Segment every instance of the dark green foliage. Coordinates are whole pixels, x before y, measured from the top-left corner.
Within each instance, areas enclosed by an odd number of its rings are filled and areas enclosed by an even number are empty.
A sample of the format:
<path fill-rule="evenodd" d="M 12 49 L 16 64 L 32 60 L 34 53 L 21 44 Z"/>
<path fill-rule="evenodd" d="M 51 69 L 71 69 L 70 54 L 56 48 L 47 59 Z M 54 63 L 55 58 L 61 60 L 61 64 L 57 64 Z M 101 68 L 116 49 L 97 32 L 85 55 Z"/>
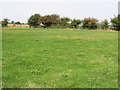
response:
<path fill-rule="evenodd" d="M 9 19 L 5 18 L 2 22 L 2 27 L 6 27 L 8 24 Z"/>
<path fill-rule="evenodd" d="M 109 27 L 113 28 L 111 29 L 120 30 L 120 15 L 117 16 L 119 17 L 115 17 L 111 19 L 111 25 L 108 24 L 110 23 L 106 20 L 104 20 L 100 23 L 97 22 L 99 21 L 95 18 L 86 18 L 83 20 L 82 21 L 78 19 L 75 19 L 71 20 L 70 18 L 66 17 L 60 17 L 59 15 L 55 14 L 50 15 L 40 16 L 40 14 L 35 14 L 31 16 L 28 20 L 28 24 L 30 27 L 34 27 L 34 28 L 38 27 L 49 28 L 76 28 L 81 27 L 85 29 L 97 29 L 99 28 L 104 29 L 108 29 Z M 13 21 L 10 23 L 14 24 L 12 23 L 19 24 L 20 24 L 20 22 L 16 22 L 16 23 Z M 81 22 L 82 24 L 80 27 Z"/>
<path fill-rule="evenodd" d="M 39 20 L 41 16 L 39 15 L 41 14 L 35 14 L 31 16 L 28 20 L 28 25 L 30 25 L 30 27 L 34 27 L 35 28 L 39 26 L 40 25 Z"/>
<path fill-rule="evenodd" d="M 16 24 L 21 24 L 19 21 L 17 22 L 14 23 Z"/>
<path fill-rule="evenodd" d="M 43 16 L 41 17 L 39 22 L 40 22 L 44 25 L 45 29 L 46 27 L 50 27 L 51 25 L 55 25 L 59 24 L 60 17 L 58 16 L 60 15 L 54 14 L 50 15 Z"/>
<path fill-rule="evenodd" d="M 77 19 L 74 19 L 71 21 L 70 28 L 79 28 L 77 27 L 81 24 L 81 20 Z"/>
<path fill-rule="evenodd" d="M 85 18 L 83 21 L 83 28 L 92 29 L 97 29 L 98 27 L 98 23 L 97 25 L 98 20 L 94 18 Z"/>
<path fill-rule="evenodd" d="M 68 27 L 71 20 L 71 19 L 67 17 L 64 17 L 60 19 L 60 26 L 64 28 L 67 28 Z"/>
<path fill-rule="evenodd" d="M 53 24 L 49 27 L 52 28 L 61 28 L 60 24 Z"/>
<path fill-rule="evenodd" d="M 12 21 L 11 20 L 11 24 L 14 24 L 16 22 Z"/>
<path fill-rule="evenodd" d="M 100 27 L 103 29 L 108 29 L 109 28 L 109 24 L 108 20 L 105 20 L 100 23 Z"/>
<path fill-rule="evenodd" d="M 116 18 L 116 16 L 113 18 L 111 20 L 112 25 L 112 29 L 114 29 L 120 31 L 120 16 L 119 14 Z"/>

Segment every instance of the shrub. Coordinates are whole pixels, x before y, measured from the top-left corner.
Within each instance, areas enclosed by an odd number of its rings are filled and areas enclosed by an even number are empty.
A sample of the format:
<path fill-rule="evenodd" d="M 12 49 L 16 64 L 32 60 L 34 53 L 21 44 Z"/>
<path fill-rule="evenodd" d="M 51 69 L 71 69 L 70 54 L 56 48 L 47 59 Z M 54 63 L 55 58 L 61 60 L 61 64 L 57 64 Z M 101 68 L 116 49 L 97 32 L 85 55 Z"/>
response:
<path fill-rule="evenodd" d="M 64 18 L 60 18 L 60 23 L 59 23 L 62 28 L 66 28 L 69 27 L 69 26 L 71 19 L 67 17 L 62 17 Z"/>
<path fill-rule="evenodd" d="M 41 14 L 35 14 L 31 16 L 28 20 L 28 24 L 30 27 L 34 27 L 35 28 L 39 26 L 40 24 L 39 20 L 41 16 L 39 15 Z"/>
<path fill-rule="evenodd" d="M 98 20 L 94 18 L 86 18 L 82 21 L 83 25 L 82 24 L 83 28 L 92 29 L 97 29 L 98 27 L 97 23 L 98 25 L 97 21 L 98 23 Z"/>
<path fill-rule="evenodd" d="M 40 22 L 45 26 L 43 27 L 50 27 L 52 25 L 60 24 L 59 23 L 60 18 L 59 15 L 55 14 L 53 14 L 51 15 L 42 16 L 39 21 Z"/>
<path fill-rule="evenodd" d="M 113 29 L 114 29 L 118 31 L 120 31 L 120 16 L 119 14 L 116 18 L 116 16 L 113 18 L 111 20 L 112 26 L 111 24 L 112 28 Z"/>
<path fill-rule="evenodd" d="M 100 23 L 100 28 L 103 29 L 108 29 L 109 28 L 109 24 L 108 20 L 105 20 Z"/>
<path fill-rule="evenodd" d="M 2 27 L 6 27 L 8 24 L 9 19 L 5 18 L 1 23 L 2 23 Z"/>
<path fill-rule="evenodd" d="M 73 19 L 70 24 L 70 28 L 79 28 L 77 27 L 81 24 L 81 20 L 77 19 Z"/>

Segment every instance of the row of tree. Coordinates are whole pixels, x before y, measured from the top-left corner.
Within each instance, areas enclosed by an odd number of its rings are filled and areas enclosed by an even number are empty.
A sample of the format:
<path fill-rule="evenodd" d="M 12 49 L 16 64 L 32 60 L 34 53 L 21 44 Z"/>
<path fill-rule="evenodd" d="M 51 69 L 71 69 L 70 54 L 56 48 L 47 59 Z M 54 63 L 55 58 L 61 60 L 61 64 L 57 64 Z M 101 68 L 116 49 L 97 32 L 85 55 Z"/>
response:
<path fill-rule="evenodd" d="M 50 28 L 50 27 L 65 28 L 79 28 L 77 27 L 82 26 L 82 28 L 93 29 L 99 29 L 97 28 L 105 29 L 112 28 L 110 29 L 120 30 L 120 15 L 116 16 L 113 18 L 112 17 L 110 23 L 109 24 L 108 20 L 104 20 L 100 22 L 97 22 L 99 21 L 95 18 L 86 18 L 83 20 L 77 19 L 73 19 L 73 20 L 67 17 L 61 17 L 60 19 L 60 16 L 56 14 L 42 16 L 39 14 L 35 14 L 33 15 L 28 19 L 28 23 L 30 26 L 31 27 L 35 27 L 33 28 L 39 27 Z"/>
<path fill-rule="evenodd" d="M 19 24 L 20 25 L 24 23 L 20 23 L 20 21 L 15 22 L 15 21 L 8 22 L 10 21 L 10 20 L 6 18 L 0 22 L 2 25 L 2 27 L 5 27 L 9 24 L 13 24 L 14 25 Z"/>
<path fill-rule="evenodd" d="M 81 27 L 85 29 L 97 29 L 99 28 L 104 29 L 108 29 L 108 28 L 116 30 L 118 30 L 119 32 L 120 28 L 120 15 L 116 16 L 113 19 L 112 17 L 110 22 L 109 24 L 108 20 L 104 20 L 100 22 L 95 18 L 84 18 L 83 20 L 77 19 L 73 19 L 73 20 L 67 17 L 60 17 L 59 15 L 55 14 L 42 16 L 39 14 L 35 14 L 31 16 L 28 20 L 28 24 L 30 27 L 39 28 L 37 27 L 49 28 L 53 28 L 51 27 L 58 28 L 77 28 Z M 9 19 L 4 19 L 2 22 L 2 26 L 4 27 L 7 26 Z M 21 24 L 20 22 L 16 22 L 12 21 L 11 24 Z"/>

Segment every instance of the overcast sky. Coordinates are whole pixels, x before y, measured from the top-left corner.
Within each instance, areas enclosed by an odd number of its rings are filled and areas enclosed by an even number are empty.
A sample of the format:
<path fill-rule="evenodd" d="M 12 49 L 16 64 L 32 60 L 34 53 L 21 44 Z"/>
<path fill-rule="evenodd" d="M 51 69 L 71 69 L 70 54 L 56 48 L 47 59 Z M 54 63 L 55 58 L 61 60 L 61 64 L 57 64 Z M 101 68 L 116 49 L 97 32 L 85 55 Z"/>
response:
<path fill-rule="evenodd" d="M 1 0 L 0 3 L 0 20 L 2 20 L 4 18 L 9 18 L 12 22 L 12 20 L 17 21 L 23 22 L 26 23 L 28 18 L 33 14 L 38 13 L 42 15 L 53 14 L 58 14 L 62 17 L 69 17 L 73 19 L 75 18 L 80 19 L 82 19 L 88 17 L 94 17 L 99 19 L 100 20 L 113 18 L 114 16 L 118 14 L 118 2 L 119 0 L 86 0 Z"/>

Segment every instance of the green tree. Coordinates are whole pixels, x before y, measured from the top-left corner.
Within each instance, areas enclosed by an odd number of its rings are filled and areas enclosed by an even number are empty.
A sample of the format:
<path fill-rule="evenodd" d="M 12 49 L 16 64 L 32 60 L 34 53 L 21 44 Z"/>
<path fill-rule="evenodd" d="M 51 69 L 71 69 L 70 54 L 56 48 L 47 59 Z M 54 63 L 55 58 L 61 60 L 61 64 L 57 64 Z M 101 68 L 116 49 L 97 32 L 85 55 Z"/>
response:
<path fill-rule="evenodd" d="M 39 26 L 40 24 L 39 20 L 41 17 L 41 15 L 39 14 L 35 14 L 31 16 L 28 20 L 28 24 L 30 27 L 34 27 L 35 28 Z"/>
<path fill-rule="evenodd" d="M 65 28 L 69 26 L 71 19 L 67 17 L 62 17 L 64 18 L 60 18 L 60 23 L 59 23 L 61 27 L 64 27 Z"/>
<path fill-rule="evenodd" d="M 92 29 L 97 29 L 98 27 L 98 22 L 97 24 L 98 20 L 94 18 L 85 18 L 82 22 L 83 25 L 82 26 L 83 28 Z"/>
<path fill-rule="evenodd" d="M 16 24 L 22 24 L 18 21 L 16 22 L 14 23 Z"/>
<path fill-rule="evenodd" d="M 53 15 L 47 15 L 43 16 L 40 18 L 40 22 L 45 26 L 43 27 L 50 27 L 50 26 L 59 24 L 60 16 L 56 14 L 51 14 Z"/>
<path fill-rule="evenodd" d="M 118 17 L 115 16 L 115 17 L 111 19 L 111 25 L 113 29 L 120 31 L 120 15 L 116 16 Z"/>
<path fill-rule="evenodd" d="M 70 24 L 70 28 L 79 28 L 77 27 L 81 24 L 81 20 L 77 19 L 73 19 Z"/>
<path fill-rule="evenodd" d="M 100 27 L 103 29 L 108 29 L 109 28 L 109 24 L 108 20 L 104 20 L 100 23 Z"/>
<path fill-rule="evenodd" d="M 2 27 L 6 27 L 8 24 L 9 19 L 5 18 L 2 22 Z"/>
<path fill-rule="evenodd" d="M 12 21 L 11 20 L 11 24 L 14 24 L 16 22 Z"/>

